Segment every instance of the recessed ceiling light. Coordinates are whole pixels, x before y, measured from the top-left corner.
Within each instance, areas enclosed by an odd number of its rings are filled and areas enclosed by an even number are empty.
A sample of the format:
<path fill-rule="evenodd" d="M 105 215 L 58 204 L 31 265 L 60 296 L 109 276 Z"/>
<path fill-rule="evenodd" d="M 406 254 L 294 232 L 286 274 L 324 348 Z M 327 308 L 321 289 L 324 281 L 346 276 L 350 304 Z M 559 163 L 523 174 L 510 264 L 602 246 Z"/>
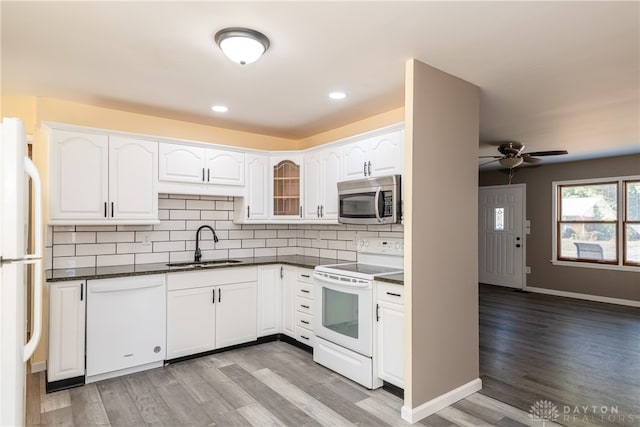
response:
<path fill-rule="evenodd" d="M 335 100 L 339 100 L 347 98 L 346 97 L 346 93 L 337 91 L 335 92 L 331 92 L 329 95 L 330 98 Z"/>
<path fill-rule="evenodd" d="M 228 107 L 227 107 L 223 105 L 216 105 L 212 107 L 212 109 L 214 112 L 223 113 L 228 112 Z"/>

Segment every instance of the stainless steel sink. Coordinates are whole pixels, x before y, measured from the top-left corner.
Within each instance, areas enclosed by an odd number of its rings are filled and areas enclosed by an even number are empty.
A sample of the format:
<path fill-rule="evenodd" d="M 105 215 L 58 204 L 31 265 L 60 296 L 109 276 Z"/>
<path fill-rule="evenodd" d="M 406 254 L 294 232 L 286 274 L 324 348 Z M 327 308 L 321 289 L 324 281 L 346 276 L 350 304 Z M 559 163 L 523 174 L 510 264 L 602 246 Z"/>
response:
<path fill-rule="evenodd" d="M 242 262 L 238 260 L 228 259 L 222 259 L 220 260 L 215 260 L 195 262 L 191 261 L 171 263 L 165 264 L 169 267 L 174 268 L 204 268 L 217 266 L 224 265 L 230 265 Z"/>

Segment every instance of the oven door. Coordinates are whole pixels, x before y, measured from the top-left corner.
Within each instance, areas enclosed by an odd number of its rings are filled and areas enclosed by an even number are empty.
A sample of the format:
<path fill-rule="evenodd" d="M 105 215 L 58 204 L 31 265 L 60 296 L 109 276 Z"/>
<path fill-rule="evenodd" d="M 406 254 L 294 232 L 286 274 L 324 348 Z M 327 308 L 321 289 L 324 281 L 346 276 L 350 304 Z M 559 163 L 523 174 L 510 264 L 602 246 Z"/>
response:
<path fill-rule="evenodd" d="M 367 357 L 372 357 L 373 290 L 371 281 L 348 278 L 333 274 L 314 272 L 314 331 L 315 335 Z"/>

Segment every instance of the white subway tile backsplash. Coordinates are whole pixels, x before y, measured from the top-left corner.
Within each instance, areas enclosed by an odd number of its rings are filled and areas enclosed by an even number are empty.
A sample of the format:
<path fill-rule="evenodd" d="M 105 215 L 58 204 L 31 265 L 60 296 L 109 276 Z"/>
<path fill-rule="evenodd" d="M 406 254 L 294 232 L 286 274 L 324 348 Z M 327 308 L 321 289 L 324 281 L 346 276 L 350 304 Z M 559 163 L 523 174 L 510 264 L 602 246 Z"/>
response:
<path fill-rule="evenodd" d="M 169 194 L 169 198 L 179 199 L 190 200 L 199 200 L 200 198 L 200 196 L 196 195 L 176 194 Z"/>
<path fill-rule="evenodd" d="M 98 232 L 96 239 L 97 243 L 124 242 L 134 242 L 135 233 L 132 231 L 119 231 L 117 232 Z"/>
<path fill-rule="evenodd" d="M 135 264 L 140 264 L 161 263 L 168 263 L 170 258 L 169 252 L 162 252 L 160 253 L 143 253 L 135 254 Z"/>
<path fill-rule="evenodd" d="M 159 199 L 158 202 L 158 208 L 161 209 L 185 209 L 186 207 L 186 200 L 182 199 Z"/>
<path fill-rule="evenodd" d="M 186 228 L 186 221 L 182 220 L 170 220 L 164 221 L 164 220 L 159 224 L 157 224 L 153 226 L 153 230 L 185 230 Z"/>
<path fill-rule="evenodd" d="M 53 257 L 53 269 L 67 269 L 89 267 L 96 267 L 96 256 L 76 256 L 74 257 Z"/>
<path fill-rule="evenodd" d="M 91 255 L 116 254 L 116 245 L 113 243 L 108 243 L 106 244 L 84 244 L 76 245 L 76 256 Z"/>
<path fill-rule="evenodd" d="M 134 264 L 135 259 L 133 254 L 124 254 L 120 255 L 98 255 L 96 258 L 96 266 L 99 267 L 108 266 L 123 265 Z"/>
<path fill-rule="evenodd" d="M 172 220 L 200 220 L 200 210 L 169 210 L 169 218 Z"/>
<path fill-rule="evenodd" d="M 212 235 L 207 229 L 201 233 L 200 246 L 204 260 L 261 256 L 303 255 L 352 261 L 356 259 L 356 241 L 359 237 L 372 236 L 403 238 L 403 227 L 397 224 L 377 226 L 330 224 L 236 224 L 232 222 L 234 198 L 225 196 L 190 196 L 161 194 L 159 198 L 159 208 L 160 223 L 155 225 L 59 226 L 48 226 L 47 268 L 72 268 L 127 264 L 138 264 L 189 261 L 194 259 L 196 230 L 204 224 L 214 228 L 220 240 L 215 244 Z"/>
<path fill-rule="evenodd" d="M 216 210 L 216 203 L 218 203 L 214 201 L 202 200 L 187 200 L 186 203 L 186 209 L 205 210 L 211 211 Z"/>
<path fill-rule="evenodd" d="M 172 241 L 174 242 L 168 241 L 170 242 L 153 242 L 153 253 L 163 252 L 180 251 L 185 251 L 185 241 Z"/>
<path fill-rule="evenodd" d="M 75 251 L 76 247 L 76 245 L 71 244 L 69 245 L 56 245 L 55 248 L 55 256 L 58 257 L 70 256 L 74 256 L 76 255 Z"/>
<path fill-rule="evenodd" d="M 96 239 L 96 232 L 53 232 L 53 244 L 70 244 L 91 243 L 95 243 Z"/>

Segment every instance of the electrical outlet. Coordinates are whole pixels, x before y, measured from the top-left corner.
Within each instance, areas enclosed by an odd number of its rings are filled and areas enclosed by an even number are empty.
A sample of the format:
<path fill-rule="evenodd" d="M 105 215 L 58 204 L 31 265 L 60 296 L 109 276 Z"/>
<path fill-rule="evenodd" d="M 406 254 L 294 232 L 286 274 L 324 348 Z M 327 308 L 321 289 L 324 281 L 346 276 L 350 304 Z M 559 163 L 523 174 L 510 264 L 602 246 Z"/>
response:
<path fill-rule="evenodd" d="M 150 236 L 148 233 L 144 233 L 143 235 L 142 233 L 142 246 L 151 246 L 152 244 L 152 242 L 150 240 Z"/>
<path fill-rule="evenodd" d="M 531 274 L 531 267 L 527 266 L 526 267 L 526 274 Z"/>

